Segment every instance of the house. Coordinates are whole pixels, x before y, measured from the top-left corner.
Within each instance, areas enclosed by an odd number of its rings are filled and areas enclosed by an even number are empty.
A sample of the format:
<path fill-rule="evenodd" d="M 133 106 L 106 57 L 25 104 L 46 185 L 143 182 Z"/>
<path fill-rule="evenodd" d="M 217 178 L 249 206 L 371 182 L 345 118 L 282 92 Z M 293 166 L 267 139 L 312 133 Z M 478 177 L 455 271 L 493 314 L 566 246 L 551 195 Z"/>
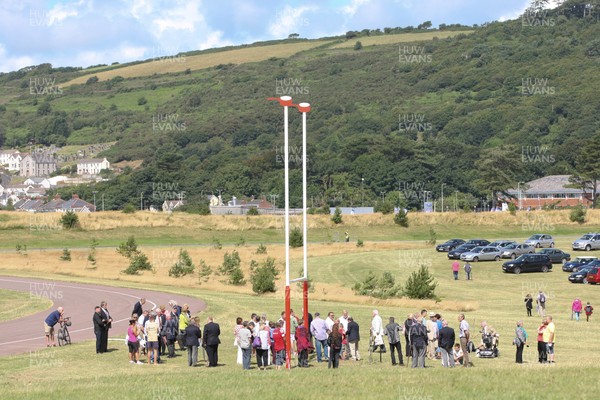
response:
<path fill-rule="evenodd" d="M 33 154 L 28 154 L 21 160 L 19 172 L 19 176 L 32 177 L 43 177 L 48 176 L 57 170 L 57 164 L 55 159 L 50 155 L 46 153 L 35 153 Z"/>
<path fill-rule="evenodd" d="M 57 207 L 56 211 L 60 211 L 64 212 L 68 211 L 79 212 L 95 212 L 97 208 L 93 205 L 79 198 L 78 194 L 73 194 L 72 199 L 65 201 L 58 207 Z"/>
<path fill-rule="evenodd" d="M 572 184 L 569 181 L 570 175 L 552 175 L 544 177 L 525 183 L 514 189 L 508 189 L 507 194 L 512 197 L 509 201 L 515 204 L 519 209 L 536 208 L 541 208 L 547 205 L 553 205 L 557 207 L 564 207 L 580 205 L 581 204 L 586 206 L 592 204 L 592 194 L 584 192 L 582 188 L 576 188 L 568 187 Z M 598 188 L 600 192 L 600 185 Z"/>
<path fill-rule="evenodd" d="M 101 159 L 84 159 L 77 162 L 77 175 L 98 175 L 101 170 L 106 170 L 110 169 L 110 164 L 106 158 Z"/>
<path fill-rule="evenodd" d="M 20 164 L 22 160 L 28 153 L 21 153 L 16 150 L 8 150 L 0 152 L 0 164 L 5 166 L 10 171 L 20 171 Z"/>
<path fill-rule="evenodd" d="M 8 185 L 4 187 L 4 191 L 9 195 L 14 195 L 20 198 L 22 197 L 26 197 L 28 194 L 29 190 L 33 189 L 35 187 L 32 185 L 19 184 L 15 184 L 13 185 Z"/>
<path fill-rule="evenodd" d="M 52 200 L 42 206 L 37 210 L 40 212 L 53 212 L 62 211 L 62 206 L 65 202 L 66 201 L 62 199 L 60 195 L 56 195 Z"/>
<path fill-rule="evenodd" d="M 244 208 L 255 207 L 253 208 L 264 209 L 269 209 L 273 208 L 273 205 L 265 199 L 256 199 L 252 198 L 249 200 L 242 200 L 241 204 Z"/>
<path fill-rule="evenodd" d="M 185 205 L 185 200 L 165 200 L 162 205 L 162 208 L 163 212 L 171 212 L 175 209 L 181 206 Z"/>
<path fill-rule="evenodd" d="M 16 202 L 14 205 L 15 210 L 19 211 L 32 212 L 37 212 L 39 208 L 40 207 L 44 204 L 43 200 L 24 199 Z"/>
<path fill-rule="evenodd" d="M 25 185 L 37 185 L 42 187 L 45 189 L 49 189 L 53 186 L 50 180 L 50 179 L 42 177 L 31 177 L 27 179 L 24 182 Z"/>

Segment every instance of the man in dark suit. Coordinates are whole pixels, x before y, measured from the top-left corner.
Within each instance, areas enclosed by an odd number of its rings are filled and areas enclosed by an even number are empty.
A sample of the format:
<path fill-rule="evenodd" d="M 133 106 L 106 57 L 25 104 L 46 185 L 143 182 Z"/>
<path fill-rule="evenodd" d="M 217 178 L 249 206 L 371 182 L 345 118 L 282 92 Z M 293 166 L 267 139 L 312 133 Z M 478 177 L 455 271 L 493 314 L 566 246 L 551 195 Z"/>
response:
<path fill-rule="evenodd" d="M 439 345 L 441 349 L 442 359 L 442 365 L 445 367 L 453 367 L 455 366 L 453 354 L 453 348 L 455 340 L 455 333 L 454 329 L 450 328 L 447 321 L 443 319 L 442 324 L 442 328 L 439 332 Z"/>
<path fill-rule="evenodd" d="M 219 334 L 220 336 L 220 328 L 218 324 L 213 322 L 213 317 L 208 317 L 208 323 L 204 327 L 204 331 L 202 337 L 203 345 L 206 349 L 207 354 L 208 358 L 208 367 L 216 367 L 218 362 L 218 346 L 220 343 Z"/>
<path fill-rule="evenodd" d="M 100 305 L 102 318 L 106 320 L 106 322 L 102 331 L 101 342 L 101 352 L 107 352 L 108 340 L 108 332 L 111 327 L 112 319 L 108 311 L 107 306 L 107 301 L 102 301 Z"/>
<path fill-rule="evenodd" d="M 350 346 L 350 351 L 352 360 L 359 361 L 361 360 L 359 351 L 358 350 L 360 338 L 359 329 L 359 325 L 354 320 L 352 316 L 348 317 L 348 322 L 347 339 Z"/>
<path fill-rule="evenodd" d="M 95 306 L 95 312 L 93 316 L 93 323 L 94 331 L 96 339 L 96 354 L 103 353 L 102 348 L 102 340 L 104 328 L 106 321 L 102 315 L 100 306 Z"/>
<path fill-rule="evenodd" d="M 135 304 L 131 315 L 136 314 L 138 318 L 142 315 L 143 311 L 143 305 L 145 304 L 146 300 L 145 298 L 140 298 L 140 300 Z"/>

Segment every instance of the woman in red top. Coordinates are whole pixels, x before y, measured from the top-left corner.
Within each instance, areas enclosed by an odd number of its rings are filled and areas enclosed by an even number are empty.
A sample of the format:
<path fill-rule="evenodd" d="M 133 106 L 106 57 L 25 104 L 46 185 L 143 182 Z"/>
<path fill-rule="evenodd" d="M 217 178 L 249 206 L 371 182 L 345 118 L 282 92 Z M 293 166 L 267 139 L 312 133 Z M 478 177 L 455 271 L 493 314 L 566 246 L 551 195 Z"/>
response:
<path fill-rule="evenodd" d="M 276 363 L 276 369 L 279 370 L 283 364 L 285 360 L 285 343 L 283 331 L 281 329 L 283 325 L 282 322 L 278 322 L 276 327 L 273 332 L 273 343 L 274 341 L 273 348 L 275 353 Z"/>
<path fill-rule="evenodd" d="M 303 319 L 299 319 L 298 323 L 298 327 L 296 329 L 295 336 L 297 344 L 297 348 L 299 356 L 298 359 L 298 367 L 308 367 L 308 353 L 310 345 L 308 329 L 304 325 Z"/>

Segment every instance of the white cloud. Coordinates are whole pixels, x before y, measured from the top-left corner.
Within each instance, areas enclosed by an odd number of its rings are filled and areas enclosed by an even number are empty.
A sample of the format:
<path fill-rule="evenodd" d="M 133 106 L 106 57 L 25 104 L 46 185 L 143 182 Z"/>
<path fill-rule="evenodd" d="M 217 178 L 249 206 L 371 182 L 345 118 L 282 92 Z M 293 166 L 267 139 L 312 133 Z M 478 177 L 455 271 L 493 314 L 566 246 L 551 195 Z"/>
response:
<path fill-rule="evenodd" d="M 0 71 L 15 71 L 27 66 L 35 65 L 34 58 L 26 56 L 16 57 L 11 57 L 6 54 L 6 50 L 3 44 L 0 42 Z"/>
<path fill-rule="evenodd" d="M 201 0 L 196 0 L 192 1 L 184 1 L 179 3 L 180 7 L 165 8 L 158 13 L 162 15 L 151 22 L 158 27 L 156 36 L 161 37 L 165 31 L 173 30 L 174 31 L 184 31 L 195 32 L 197 24 L 201 26 L 206 25 L 206 22 L 204 17 L 200 11 Z"/>
<path fill-rule="evenodd" d="M 221 47 L 233 45 L 234 43 L 228 40 L 223 39 L 222 37 L 224 33 L 221 31 L 211 31 L 207 36 L 207 37 L 198 44 L 198 49 L 201 50 L 212 48 L 216 48 Z"/>
<path fill-rule="evenodd" d="M 372 0 L 352 0 L 350 4 L 347 6 L 342 7 L 342 12 L 347 15 L 351 17 L 355 15 L 358 10 L 358 8 L 370 2 Z"/>
<path fill-rule="evenodd" d="M 288 34 L 295 33 L 302 28 L 310 25 L 310 19 L 304 15 L 305 13 L 318 11 L 320 9 L 316 6 L 310 6 L 292 7 L 287 5 L 283 8 L 278 8 L 276 11 L 276 16 L 275 21 L 270 24 L 268 28 L 268 32 L 272 37 L 277 38 L 287 37 Z"/>
<path fill-rule="evenodd" d="M 94 50 L 80 52 L 72 59 L 65 63 L 65 65 L 74 65 L 86 67 L 91 65 L 106 64 L 119 60 L 136 60 L 143 59 L 144 55 L 147 51 L 146 47 L 134 46 L 124 44 L 116 48 L 98 51 L 92 51 Z"/>

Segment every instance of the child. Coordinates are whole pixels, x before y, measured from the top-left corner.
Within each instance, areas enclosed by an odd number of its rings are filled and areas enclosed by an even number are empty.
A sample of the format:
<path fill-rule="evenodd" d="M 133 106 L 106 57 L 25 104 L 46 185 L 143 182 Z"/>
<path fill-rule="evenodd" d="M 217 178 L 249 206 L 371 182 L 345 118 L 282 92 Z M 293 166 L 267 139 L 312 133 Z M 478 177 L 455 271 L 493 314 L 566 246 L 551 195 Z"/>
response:
<path fill-rule="evenodd" d="M 459 344 L 458 343 L 454 345 L 453 354 L 455 364 L 461 364 L 462 366 L 463 360 L 463 353 Z"/>
<path fill-rule="evenodd" d="M 589 319 L 593 312 L 593 308 L 590 303 L 591 302 L 587 302 L 587 304 L 584 309 L 586 314 L 586 321 L 589 322 Z"/>

